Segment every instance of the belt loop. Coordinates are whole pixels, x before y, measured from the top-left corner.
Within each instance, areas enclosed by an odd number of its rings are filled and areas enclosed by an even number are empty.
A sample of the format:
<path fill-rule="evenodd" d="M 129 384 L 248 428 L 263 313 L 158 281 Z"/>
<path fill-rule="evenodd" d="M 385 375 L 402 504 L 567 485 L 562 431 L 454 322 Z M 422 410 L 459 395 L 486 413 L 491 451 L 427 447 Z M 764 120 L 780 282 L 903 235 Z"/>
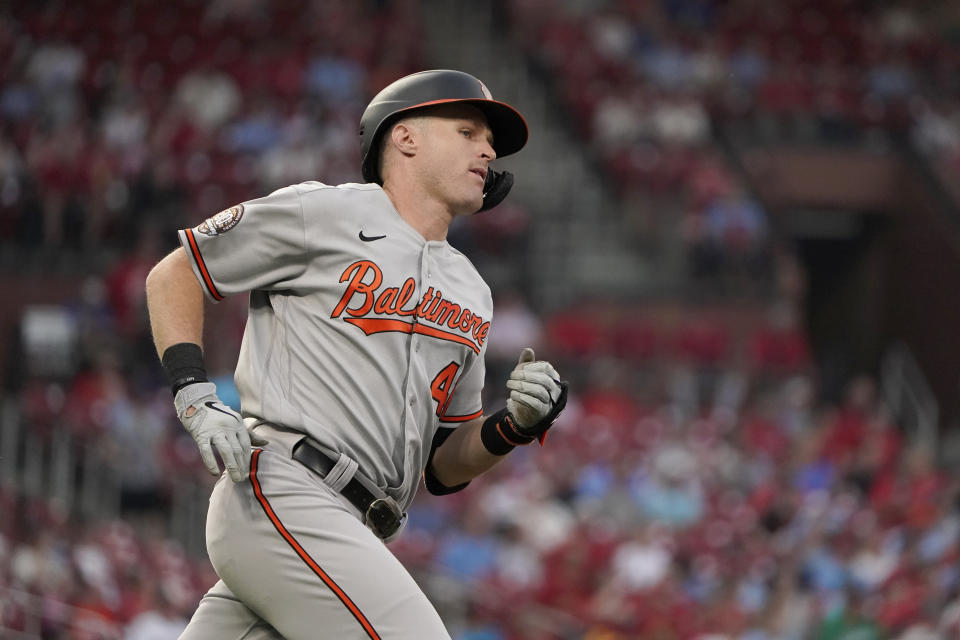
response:
<path fill-rule="evenodd" d="M 323 478 L 323 482 L 336 492 L 340 493 L 354 476 L 358 468 L 358 463 L 342 453 L 340 453 L 337 461 L 328 474 Z"/>

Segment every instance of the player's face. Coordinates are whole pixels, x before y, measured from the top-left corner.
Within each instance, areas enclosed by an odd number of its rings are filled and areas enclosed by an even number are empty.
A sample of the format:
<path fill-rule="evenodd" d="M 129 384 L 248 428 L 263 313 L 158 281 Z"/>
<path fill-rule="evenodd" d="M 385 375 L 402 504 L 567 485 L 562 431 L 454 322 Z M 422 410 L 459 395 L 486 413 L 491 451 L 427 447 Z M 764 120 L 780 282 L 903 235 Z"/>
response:
<path fill-rule="evenodd" d="M 492 146 L 493 135 L 482 112 L 474 106 L 459 104 L 437 106 L 425 119 L 423 142 L 421 148 L 421 174 L 429 191 L 445 203 L 455 215 L 475 213 L 482 205 L 483 187 L 490 163 L 497 156 Z"/>

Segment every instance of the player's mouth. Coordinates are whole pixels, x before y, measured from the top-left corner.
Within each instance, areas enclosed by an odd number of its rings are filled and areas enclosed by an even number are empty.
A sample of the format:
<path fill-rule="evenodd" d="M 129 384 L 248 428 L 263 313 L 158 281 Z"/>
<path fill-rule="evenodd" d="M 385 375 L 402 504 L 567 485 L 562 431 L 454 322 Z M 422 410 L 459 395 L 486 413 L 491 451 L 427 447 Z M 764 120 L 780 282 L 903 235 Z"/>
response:
<path fill-rule="evenodd" d="M 475 168 L 470 170 L 471 172 L 476 174 L 480 176 L 482 180 L 484 180 L 485 181 L 487 173 L 487 169 L 485 168 Z"/>

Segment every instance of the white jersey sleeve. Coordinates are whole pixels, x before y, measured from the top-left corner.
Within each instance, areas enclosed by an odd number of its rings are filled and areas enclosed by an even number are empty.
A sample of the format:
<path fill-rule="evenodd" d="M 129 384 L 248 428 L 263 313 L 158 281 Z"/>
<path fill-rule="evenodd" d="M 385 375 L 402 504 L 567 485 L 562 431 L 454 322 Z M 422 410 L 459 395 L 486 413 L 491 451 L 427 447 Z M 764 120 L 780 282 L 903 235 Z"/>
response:
<path fill-rule="evenodd" d="M 298 188 L 294 185 L 276 191 L 265 197 L 238 204 L 215 215 L 195 227 L 179 231 L 180 242 L 190 257 L 193 269 L 207 296 L 214 301 L 220 301 L 227 295 L 254 290 L 274 290 L 287 288 L 305 272 L 308 259 L 304 216 Z"/>

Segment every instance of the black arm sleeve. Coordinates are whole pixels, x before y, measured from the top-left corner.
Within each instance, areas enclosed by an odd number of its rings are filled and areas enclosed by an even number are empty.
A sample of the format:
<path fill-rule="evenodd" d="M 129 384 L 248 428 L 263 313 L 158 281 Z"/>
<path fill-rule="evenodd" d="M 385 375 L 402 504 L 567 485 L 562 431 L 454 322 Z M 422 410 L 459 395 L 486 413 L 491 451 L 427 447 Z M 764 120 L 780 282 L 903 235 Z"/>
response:
<path fill-rule="evenodd" d="M 426 467 L 424 471 L 424 480 L 427 490 L 434 495 L 448 495 L 459 491 L 465 488 L 469 483 L 469 481 L 452 487 L 448 487 L 442 484 L 435 476 L 432 471 L 432 461 L 437 448 L 453 433 L 454 428 L 448 428 L 440 427 L 434 436 L 431 447 L 431 450 Z"/>

